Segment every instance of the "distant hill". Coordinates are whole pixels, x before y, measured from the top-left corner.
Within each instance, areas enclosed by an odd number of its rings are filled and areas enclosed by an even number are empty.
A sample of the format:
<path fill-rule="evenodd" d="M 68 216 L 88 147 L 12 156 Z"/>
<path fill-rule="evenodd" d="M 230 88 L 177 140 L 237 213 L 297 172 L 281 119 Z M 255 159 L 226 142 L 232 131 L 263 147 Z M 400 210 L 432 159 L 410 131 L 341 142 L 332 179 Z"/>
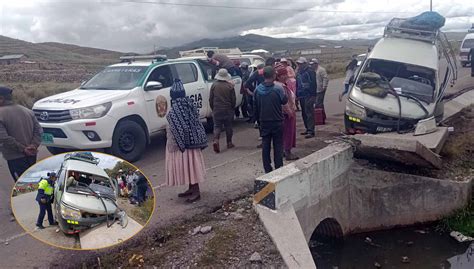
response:
<path fill-rule="evenodd" d="M 159 53 L 167 54 L 170 57 L 176 57 L 179 55 L 179 51 L 192 49 L 209 46 L 224 48 L 238 47 L 243 51 L 247 51 L 255 49 L 264 49 L 270 51 L 286 50 L 291 49 L 295 50 L 300 49 L 305 49 L 316 48 L 320 45 L 333 46 L 356 47 L 373 45 L 376 40 L 366 40 L 362 39 L 348 40 L 330 40 L 316 39 L 294 38 L 275 38 L 252 34 L 216 39 L 204 39 L 196 41 L 180 46 L 165 50 L 160 50 Z"/>
<path fill-rule="evenodd" d="M 28 60 L 32 61 L 49 62 L 62 63 L 95 64 L 106 64 L 116 62 L 123 53 L 100 49 L 84 47 L 73 45 L 52 42 L 42 43 L 33 43 L 0 35 L 0 55 L 15 54 L 27 54 Z"/>
<path fill-rule="evenodd" d="M 179 51 L 188 50 L 204 47 L 214 47 L 227 48 L 238 47 L 243 51 L 247 51 L 255 49 L 264 49 L 270 51 L 286 50 L 290 49 L 295 50 L 316 48 L 323 44 L 328 47 L 335 46 L 342 46 L 348 48 L 359 48 L 374 45 L 378 39 L 361 39 L 339 40 L 310 39 L 302 38 L 275 38 L 252 34 L 230 37 L 226 38 L 212 39 L 204 39 L 185 44 L 184 45 L 168 49 L 159 50 L 158 53 L 165 54 L 171 58 L 179 56 Z M 462 40 L 466 34 L 461 32 L 447 32 L 448 39 L 457 40 Z"/>

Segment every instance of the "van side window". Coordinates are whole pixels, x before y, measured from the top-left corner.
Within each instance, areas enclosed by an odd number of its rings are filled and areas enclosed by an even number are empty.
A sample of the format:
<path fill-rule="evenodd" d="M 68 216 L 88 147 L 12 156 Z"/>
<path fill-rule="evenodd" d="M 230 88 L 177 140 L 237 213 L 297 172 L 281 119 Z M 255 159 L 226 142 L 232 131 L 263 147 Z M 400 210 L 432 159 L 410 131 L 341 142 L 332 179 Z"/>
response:
<path fill-rule="evenodd" d="M 171 70 L 170 65 L 165 65 L 157 67 L 153 70 L 149 77 L 147 81 L 156 81 L 162 83 L 164 89 L 172 86 L 173 82 L 173 78 Z"/>
<path fill-rule="evenodd" d="M 174 65 L 176 72 L 176 78 L 182 79 L 181 80 L 183 84 L 195 82 L 198 80 L 198 73 L 197 69 L 195 65 L 191 63 L 180 63 Z"/>

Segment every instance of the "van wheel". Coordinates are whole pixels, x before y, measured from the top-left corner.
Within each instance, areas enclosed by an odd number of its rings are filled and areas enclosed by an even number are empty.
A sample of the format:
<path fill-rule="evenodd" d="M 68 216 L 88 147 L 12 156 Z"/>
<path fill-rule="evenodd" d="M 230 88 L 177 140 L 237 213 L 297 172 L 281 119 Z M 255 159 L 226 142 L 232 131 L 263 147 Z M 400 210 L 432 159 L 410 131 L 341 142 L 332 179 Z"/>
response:
<path fill-rule="evenodd" d="M 206 123 L 205 128 L 207 132 L 212 133 L 214 128 L 214 122 L 212 117 L 208 117 L 210 118 L 206 118 Z"/>
<path fill-rule="evenodd" d="M 112 140 L 112 146 L 109 151 L 114 155 L 130 162 L 138 161 L 144 152 L 146 147 L 147 140 L 146 135 L 142 127 L 137 123 L 133 121 L 127 120 L 119 123 L 115 128 Z"/>
<path fill-rule="evenodd" d="M 55 155 L 63 153 L 70 151 L 71 151 L 73 150 L 63 148 L 55 147 L 47 147 L 47 149 L 51 154 Z"/>

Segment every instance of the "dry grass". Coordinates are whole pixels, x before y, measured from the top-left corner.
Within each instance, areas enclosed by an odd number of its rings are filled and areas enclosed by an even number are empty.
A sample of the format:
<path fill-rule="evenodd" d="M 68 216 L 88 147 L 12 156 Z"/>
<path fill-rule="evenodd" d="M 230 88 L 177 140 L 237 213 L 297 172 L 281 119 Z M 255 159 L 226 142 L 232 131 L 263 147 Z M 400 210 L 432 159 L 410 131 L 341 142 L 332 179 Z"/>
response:
<path fill-rule="evenodd" d="M 13 97 L 15 102 L 29 108 L 32 108 L 33 104 L 37 101 L 43 98 L 56 94 L 67 91 L 72 90 L 78 87 L 81 83 L 72 83 L 50 82 L 43 82 L 39 83 L 7 83 L 4 85 L 10 87 L 14 90 L 13 93 Z"/>

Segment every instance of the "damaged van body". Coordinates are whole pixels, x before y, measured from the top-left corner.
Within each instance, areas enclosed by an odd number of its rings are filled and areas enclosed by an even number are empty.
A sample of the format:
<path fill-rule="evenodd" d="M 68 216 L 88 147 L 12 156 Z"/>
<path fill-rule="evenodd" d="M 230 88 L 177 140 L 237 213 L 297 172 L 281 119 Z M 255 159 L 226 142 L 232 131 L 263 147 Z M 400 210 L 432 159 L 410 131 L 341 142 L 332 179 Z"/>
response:
<path fill-rule="evenodd" d="M 409 29 L 401 27 L 406 19 L 393 19 L 385 29 L 384 37 L 377 42 L 360 67 L 356 75 L 346 103 L 345 116 L 345 122 L 346 132 L 350 134 L 362 133 L 399 132 L 413 131 L 420 120 L 435 119 L 437 122 L 442 119 L 444 109 L 443 104 L 444 91 L 449 84 L 454 84 L 457 76 L 457 68 L 455 59 L 445 35 L 437 29 L 431 31 L 415 29 Z M 439 62 L 446 61 L 446 67 Z"/>
<path fill-rule="evenodd" d="M 98 159 L 93 157 L 90 153 L 81 152 L 66 154 L 64 160 L 58 173 L 58 180 L 55 186 L 54 197 L 55 213 L 61 230 L 67 234 L 74 234 L 106 222 L 109 227 L 118 219 L 119 219 L 123 227 L 126 222 L 126 213 L 120 209 L 117 203 L 118 195 L 118 187 L 116 182 L 108 176 L 106 172 L 98 166 Z"/>

